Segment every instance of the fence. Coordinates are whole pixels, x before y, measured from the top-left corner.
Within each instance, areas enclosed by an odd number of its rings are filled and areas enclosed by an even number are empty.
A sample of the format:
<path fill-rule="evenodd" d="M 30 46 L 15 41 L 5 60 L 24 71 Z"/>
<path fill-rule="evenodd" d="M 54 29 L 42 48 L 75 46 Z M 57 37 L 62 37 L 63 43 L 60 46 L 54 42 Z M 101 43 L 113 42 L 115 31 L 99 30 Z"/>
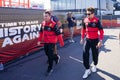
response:
<path fill-rule="evenodd" d="M 105 15 L 107 16 L 102 16 L 101 19 L 103 20 L 101 20 L 103 27 L 107 27 L 108 28 L 113 27 L 111 28 L 120 27 L 120 15 Z M 100 17 L 99 16 L 99 18 L 100 18 Z"/>
<path fill-rule="evenodd" d="M 36 50 L 38 50 L 37 45 L 36 46 L 37 42 L 40 28 L 40 24 L 42 20 L 43 11 L 41 10 L 24 9 L 14 8 L 0 8 L 0 63 L 5 63 L 14 59 L 21 56 Z"/>
<path fill-rule="evenodd" d="M 17 58 L 21 56 L 23 56 L 29 53 L 37 50 L 41 48 L 42 47 L 37 46 L 37 44 L 40 28 L 41 27 L 40 25 L 43 20 L 43 12 L 45 11 L 41 10 L 26 9 L 12 8 L 0 8 L 0 63 L 6 63 Z M 64 39 L 65 39 L 69 37 L 69 31 L 67 25 L 66 23 L 64 27 L 64 37 L 63 35 Z M 77 29 L 75 26 L 75 34 L 80 34 L 80 29 Z M 58 15 L 58 17 L 60 18 L 61 22 L 62 20 L 65 15 Z M 64 20 L 63 23 L 64 24 Z"/>

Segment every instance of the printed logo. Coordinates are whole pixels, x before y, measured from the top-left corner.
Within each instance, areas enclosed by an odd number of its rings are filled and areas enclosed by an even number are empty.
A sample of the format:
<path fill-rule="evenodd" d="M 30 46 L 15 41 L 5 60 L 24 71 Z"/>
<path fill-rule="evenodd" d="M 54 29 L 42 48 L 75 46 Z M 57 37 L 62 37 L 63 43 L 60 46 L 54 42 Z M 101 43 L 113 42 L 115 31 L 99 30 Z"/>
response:
<path fill-rule="evenodd" d="M 96 22 L 96 20 L 95 18 L 93 22 Z"/>
<path fill-rule="evenodd" d="M 52 24 L 49 24 L 50 27 L 52 27 Z"/>

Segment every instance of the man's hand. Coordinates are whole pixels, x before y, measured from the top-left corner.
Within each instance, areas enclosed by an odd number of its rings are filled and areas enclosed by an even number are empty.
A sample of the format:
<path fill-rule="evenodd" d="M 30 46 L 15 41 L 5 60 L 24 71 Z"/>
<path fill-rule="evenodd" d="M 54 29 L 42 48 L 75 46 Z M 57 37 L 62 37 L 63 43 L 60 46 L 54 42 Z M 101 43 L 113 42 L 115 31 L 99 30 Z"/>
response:
<path fill-rule="evenodd" d="M 38 44 L 39 47 L 41 43 L 41 42 L 36 43 Z"/>
<path fill-rule="evenodd" d="M 61 27 L 60 29 L 60 33 L 63 33 L 63 29 Z"/>
<path fill-rule="evenodd" d="M 102 44 L 103 46 L 102 41 L 99 41 L 96 47 L 97 48 L 101 48 Z"/>
<path fill-rule="evenodd" d="M 64 46 L 64 42 L 62 42 L 61 44 L 60 42 L 60 47 L 63 47 Z"/>

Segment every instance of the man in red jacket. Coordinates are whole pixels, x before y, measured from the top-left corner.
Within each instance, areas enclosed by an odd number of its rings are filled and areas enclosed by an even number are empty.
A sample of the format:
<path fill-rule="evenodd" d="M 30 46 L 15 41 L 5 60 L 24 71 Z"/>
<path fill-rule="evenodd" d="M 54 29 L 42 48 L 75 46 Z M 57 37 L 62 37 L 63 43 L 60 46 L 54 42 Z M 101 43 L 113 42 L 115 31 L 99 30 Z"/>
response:
<path fill-rule="evenodd" d="M 55 15 L 54 15 L 52 10 L 48 10 L 51 14 L 51 20 L 55 22 L 60 30 L 62 34 L 62 32 L 63 32 L 61 20 L 60 22 L 59 18 Z M 56 64 L 58 64 L 60 59 L 60 55 L 58 53 L 57 49 L 57 45 L 55 45 L 54 49 L 54 53 L 56 60 L 57 58 Z"/>
<path fill-rule="evenodd" d="M 60 45 L 60 46 L 64 46 L 64 44 L 63 40 L 62 35 L 58 27 L 55 22 L 51 20 L 51 13 L 48 11 L 47 10 L 44 14 L 44 22 L 43 20 L 42 25 L 39 38 L 38 41 L 39 46 L 41 42 L 42 43 L 43 41 L 44 45 L 44 49 L 46 54 L 48 58 L 48 63 L 49 63 L 47 71 L 47 75 L 49 75 L 53 70 L 53 62 L 54 60 L 57 61 L 56 57 L 55 59 L 54 50 L 55 45 L 59 39 Z"/>
<path fill-rule="evenodd" d="M 98 57 L 99 53 L 98 50 L 102 45 L 102 41 L 104 32 L 100 22 L 98 18 L 94 16 L 94 8 L 90 7 L 91 8 L 88 8 L 86 13 L 87 17 L 83 20 L 83 27 L 81 33 L 81 39 L 80 43 L 83 44 L 84 38 L 86 35 L 86 40 L 84 44 L 83 53 L 83 63 L 86 69 L 85 74 L 84 72 L 83 78 L 87 78 L 91 72 L 92 70 L 92 72 L 96 72 L 97 69 L 96 66 L 98 63 Z M 94 64 L 92 68 L 90 70 L 89 59 L 89 51 L 91 47 L 92 52 L 92 56 Z M 101 35 L 98 35 L 98 31 L 100 34 Z"/>

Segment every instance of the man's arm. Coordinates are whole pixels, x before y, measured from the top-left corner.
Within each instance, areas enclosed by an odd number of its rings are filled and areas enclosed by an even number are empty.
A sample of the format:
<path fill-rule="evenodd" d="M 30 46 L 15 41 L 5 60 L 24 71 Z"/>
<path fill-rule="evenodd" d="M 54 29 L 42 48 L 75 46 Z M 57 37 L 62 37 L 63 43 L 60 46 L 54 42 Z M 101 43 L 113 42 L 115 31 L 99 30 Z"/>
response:
<path fill-rule="evenodd" d="M 104 34 L 103 28 L 100 21 L 98 19 L 98 26 L 100 34 L 100 40 L 103 40 Z"/>
<path fill-rule="evenodd" d="M 42 26 L 46 25 L 42 23 L 42 25 L 39 33 L 38 42 L 37 44 L 40 45 L 43 39 L 43 34 L 44 28 L 43 30 L 44 27 Z"/>
<path fill-rule="evenodd" d="M 104 35 L 103 27 L 102 26 L 100 21 L 98 19 L 98 26 L 100 34 L 100 38 L 99 36 L 100 41 L 98 43 L 96 47 L 99 48 L 102 46 L 102 42 Z"/>
<path fill-rule="evenodd" d="M 86 31 L 86 27 L 84 21 L 85 20 L 82 20 L 82 24 L 81 33 L 81 39 L 80 43 L 83 44 L 84 39 Z"/>
<path fill-rule="evenodd" d="M 60 43 L 61 48 L 63 45 L 64 47 L 64 42 L 62 36 L 62 34 L 60 30 L 56 24 L 53 29 L 57 36 Z"/>
<path fill-rule="evenodd" d="M 81 34 L 81 39 L 84 39 L 86 31 L 86 27 L 84 21 L 82 19 L 82 23 Z"/>

